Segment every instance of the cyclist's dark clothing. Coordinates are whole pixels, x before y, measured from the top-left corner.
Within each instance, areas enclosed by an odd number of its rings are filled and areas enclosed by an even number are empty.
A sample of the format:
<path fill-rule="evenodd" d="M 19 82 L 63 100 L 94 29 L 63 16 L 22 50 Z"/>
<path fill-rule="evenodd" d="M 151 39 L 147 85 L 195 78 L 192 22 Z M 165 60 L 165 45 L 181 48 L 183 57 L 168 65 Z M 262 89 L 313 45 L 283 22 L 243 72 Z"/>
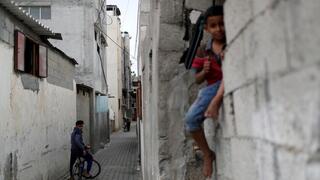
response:
<path fill-rule="evenodd" d="M 93 158 L 91 154 L 87 152 L 86 155 L 83 155 L 83 151 L 85 150 L 85 146 L 83 142 L 82 134 L 82 130 L 77 127 L 75 127 L 71 135 L 71 148 L 70 165 L 70 169 L 69 169 L 71 178 L 73 175 L 73 166 L 75 162 L 78 157 L 83 157 L 87 163 L 87 172 L 89 173 L 91 169 L 92 163 Z"/>
<path fill-rule="evenodd" d="M 80 128 L 76 127 L 75 127 L 71 135 L 71 149 L 72 151 L 76 151 L 82 153 L 85 149 L 85 145 L 83 141 L 82 134 L 82 130 Z"/>

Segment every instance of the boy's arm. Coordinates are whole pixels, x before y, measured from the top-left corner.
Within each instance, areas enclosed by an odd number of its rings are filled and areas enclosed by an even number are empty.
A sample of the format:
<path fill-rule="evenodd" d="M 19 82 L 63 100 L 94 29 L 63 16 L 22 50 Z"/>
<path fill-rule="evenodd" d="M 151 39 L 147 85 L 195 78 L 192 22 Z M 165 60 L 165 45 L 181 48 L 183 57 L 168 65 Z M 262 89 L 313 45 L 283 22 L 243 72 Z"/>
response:
<path fill-rule="evenodd" d="M 224 82 L 222 81 L 217 93 L 211 101 L 205 113 L 205 117 L 214 118 L 214 119 L 218 118 L 219 113 L 219 109 L 221 105 L 223 99 L 224 91 Z"/>

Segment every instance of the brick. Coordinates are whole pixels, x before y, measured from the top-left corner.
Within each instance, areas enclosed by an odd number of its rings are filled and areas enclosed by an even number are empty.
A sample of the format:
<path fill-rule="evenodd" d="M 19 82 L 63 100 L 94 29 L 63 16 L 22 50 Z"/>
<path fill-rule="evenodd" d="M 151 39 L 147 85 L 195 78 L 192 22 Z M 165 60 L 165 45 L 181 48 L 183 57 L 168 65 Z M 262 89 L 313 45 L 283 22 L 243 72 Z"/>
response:
<path fill-rule="evenodd" d="M 320 85 L 320 76 L 319 72 L 320 68 L 319 65 L 308 68 L 306 68 L 300 71 L 291 73 L 279 78 L 270 80 L 270 94 L 271 100 L 269 110 L 273 140 L 278 144 L 289 146 L 297 150 L 309 150 L 309 146 L 312 141 L 310 129 L 319 120 L 319 109 L 320 95 L 319 91 Z"/>

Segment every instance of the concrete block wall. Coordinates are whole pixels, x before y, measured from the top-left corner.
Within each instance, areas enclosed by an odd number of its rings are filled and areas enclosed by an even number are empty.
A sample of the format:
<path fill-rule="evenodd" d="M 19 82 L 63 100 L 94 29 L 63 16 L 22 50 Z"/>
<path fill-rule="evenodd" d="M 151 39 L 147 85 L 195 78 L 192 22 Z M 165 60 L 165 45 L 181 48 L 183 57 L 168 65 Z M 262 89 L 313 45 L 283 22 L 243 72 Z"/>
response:
<path fill-rule="evenodd" d="M 275 180 L 314 180 L 320 178 L 320 145 L 319 127 L 320 83 L 320 65 L 319 52 L 315 50 L 320 44 L 319 30 L 320 25 L 317 20 L 320 14 L 317 10 L 320 6 L 318 1 L 286 1 L 282 0 L 256 1 L 248 0 L 244 1 L 228 0 L 225 4 L 225 23 L 227 32 L 228 46 L 226 57 L 223 67 L 225 85 L 226 89 L 224 103 L 218 125 L 206 122 L 205 126 L 211 145 L 217 152 L 216 178 L 221 179 L 254 180 L 258 179 Z M 298 26 L 299 22 L 305 24 Z"/>

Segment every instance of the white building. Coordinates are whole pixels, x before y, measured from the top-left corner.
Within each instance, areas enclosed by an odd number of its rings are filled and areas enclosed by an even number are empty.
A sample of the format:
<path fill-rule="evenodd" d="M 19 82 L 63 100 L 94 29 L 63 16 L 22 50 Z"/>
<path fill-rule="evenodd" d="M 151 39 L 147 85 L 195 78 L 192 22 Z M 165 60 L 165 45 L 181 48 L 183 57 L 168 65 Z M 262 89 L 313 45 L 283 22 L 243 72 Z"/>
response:
<path fill-rule="evenodd" d="M 122 37 L 120 29 L 121 23 L 119 17 L 121 13 L 118 7 L 114 5 L 107 5 L 107 30 L 108 34 L 107 45 L 108 43 L 107 50 L 107 79 L 109 90 L 108 92 L 110 97 L 109 102 L 109 106 L 113 111 L 115 115 L 115 120 L 113 123 L 113 129 L 118 130 L 122 126 L 123 120 L 123 115 L 121 107 L 123 103 L 122 94 L 122 72 L 121 74 L 122 66 L 122 60 L 123 56 L 122 45 L 123 47 Z"/>
<path fill-rule="evenodd" d="M 63 39 L 62 41 L 51 40 L 52 44 L 58 47 L 77 60 L 79 64 L 76 69 L 77 97 L 77 117 L 74 121 L 78 119 L 84 120 L 86 126 L 84 132 L 85 142 L 91 144 L 95 150 L 108 142 L 109 136 L 108 127 L 107 102 L 106 63 L 105 59 L 106 53 L 106 37 L 102 31 L 105 31 L 102 24 L 106 21 L 104 0 L 72 0 L 68 1 L 64 0 L 35 0 L 31 1 L 23 0 L 18 0 L 20 6 L 36 18 L 46 25 L 52 27 L 54 31 L 61 32 Z"/>
<path fill-rule="evenodd" d="M 1 0 L 0 5 L 0 79 L 1 84 L 0 93 L 0 143 L 2 147 L 0 153 L 0 180 L 19 179 L 27 180 L 60 179 L 62 174 L 56 172 L 65 172 L 68 168 L 70 148 L 70 136 L 76 115 L 76 83 L 74 77 L 76 61 L 68 56 L 60 50 L 52 46 L 47 40 L 49 38 L 59 38 L 61 35 L 55 33 L 47 27 L 30 17 L 9 0 Z"/>

